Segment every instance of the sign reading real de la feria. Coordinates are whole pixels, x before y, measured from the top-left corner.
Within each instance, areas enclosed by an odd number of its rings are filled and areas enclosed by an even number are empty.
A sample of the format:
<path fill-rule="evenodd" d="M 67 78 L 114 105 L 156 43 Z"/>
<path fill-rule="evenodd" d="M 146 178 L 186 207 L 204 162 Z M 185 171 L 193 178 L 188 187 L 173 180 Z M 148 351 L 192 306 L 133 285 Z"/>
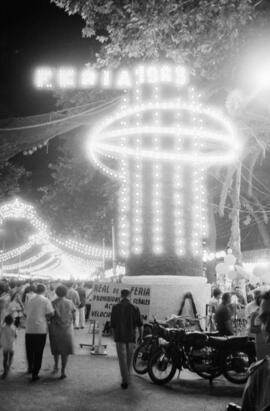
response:
<path fill-rule="evenodd" d="M 131 293 L 131 297 L 130 299 L 131 303 L 138 307 L 142 316 L 143 320 L 147 320 L 149 315 L 150 303 L 151 287 L 144 285 L 132 285 L 112 283 L 94 283 L 93 288 L 93 293 L 90 317 L 91 320 L 97 320 L 103 322 L 109 321 L 111 314 L 112 306 L 116 304 L 120 301 L 121 291 L 124 287 L 130 289 Z"/>

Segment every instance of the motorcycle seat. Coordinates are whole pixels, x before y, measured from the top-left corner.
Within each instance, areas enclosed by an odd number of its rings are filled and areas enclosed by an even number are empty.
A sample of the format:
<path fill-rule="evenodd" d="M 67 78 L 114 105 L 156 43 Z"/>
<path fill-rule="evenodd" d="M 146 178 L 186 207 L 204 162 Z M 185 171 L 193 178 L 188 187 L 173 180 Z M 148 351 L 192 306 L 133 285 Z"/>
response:
<path fill-rule="evenodd" d="M 209 337 L 209 345 L 216 348 L 223 349 L 240 349 L 244 347 L 247 343 L 248 341 L 248 337 L 244 336 L 225 336 L 223 337 Z"/>
<path fill-rule="evenodd" d="M 187 332 L 185 336 L 185 345 L 188 346 L 196 348 L 201 348 L 206 345 L 208 340 L 208 336 L 204 333 L 198 332 L 199 331 L 194 331 L 192 332 Z"/>
<path fill-rule="evenodd" d="M 209 345 L 215 348 L 222 349 L 226 347 L 228 342 L 228 337 L 224 336 L 225 337 L 209 337 L 208 340 L 208 345 Z"/>

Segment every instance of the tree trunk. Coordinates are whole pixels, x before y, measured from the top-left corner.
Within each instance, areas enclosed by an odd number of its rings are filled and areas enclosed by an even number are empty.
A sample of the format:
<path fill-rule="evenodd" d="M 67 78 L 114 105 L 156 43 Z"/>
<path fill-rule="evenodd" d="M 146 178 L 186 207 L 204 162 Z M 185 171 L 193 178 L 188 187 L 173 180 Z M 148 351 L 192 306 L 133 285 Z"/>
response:
<path fill-rule="evenodd" d="M 232 221 L 231 229 L 231 233 L 228 245 L 232 250 L 233 254 L 237 259 L 240 264 L 242 260 L 241 251 L 241 245 L 240 222 L 240 201 L 241 179 L 241 175 L 242 165 L 240 161 L 235 178 L 234 191 L 232 195 L 233 201 L 233 206 L 232 210 L 230 214 L 230 218 Z"/>

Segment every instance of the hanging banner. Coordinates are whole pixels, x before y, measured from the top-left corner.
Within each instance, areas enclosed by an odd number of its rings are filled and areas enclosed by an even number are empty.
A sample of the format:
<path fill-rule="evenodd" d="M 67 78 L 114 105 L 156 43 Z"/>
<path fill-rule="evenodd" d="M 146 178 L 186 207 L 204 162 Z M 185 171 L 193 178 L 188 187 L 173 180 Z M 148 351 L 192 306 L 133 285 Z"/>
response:
<path fill-rule="evenodd" d="M 132 285 L 112 283 L 105 283 L 94 283 L 90 317 L 91 320 L 98 320 L 104 322 L 110 320 L 112 306 L 116 304 L 120 301 L 121 295 L 121 290 L 125 288 L 129 289 L 131 291 L 131 295 L 130 299 L 131 303 L 138 307 L 140 311 L 143 321 L 147 320 L 149 315 L 150 303 L 151 287 L 144 285 Z"/>

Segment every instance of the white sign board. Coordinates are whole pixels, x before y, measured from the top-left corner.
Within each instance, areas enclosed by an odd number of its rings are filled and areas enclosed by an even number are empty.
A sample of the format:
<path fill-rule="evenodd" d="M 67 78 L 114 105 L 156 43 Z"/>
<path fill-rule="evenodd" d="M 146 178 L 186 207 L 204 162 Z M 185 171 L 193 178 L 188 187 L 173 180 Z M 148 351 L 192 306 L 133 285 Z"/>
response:
<path fill-rule="evenodd" d="M 123 288 L 127 288 L 131 290 L 131 295 L 130 299 L 131 303 L 138 307 L 140 311 L 143 320 L 147 320 L 149 315 L 151 287 L 147 285 L 132 285 L 113 283 L 101 283 L 94 283 L 90 317 L 91 320 L 97 320 L 103 322 L 109 321 L 111 314 L 112 306 L 116 304 L 120 301 L 121 291 Z"/>

